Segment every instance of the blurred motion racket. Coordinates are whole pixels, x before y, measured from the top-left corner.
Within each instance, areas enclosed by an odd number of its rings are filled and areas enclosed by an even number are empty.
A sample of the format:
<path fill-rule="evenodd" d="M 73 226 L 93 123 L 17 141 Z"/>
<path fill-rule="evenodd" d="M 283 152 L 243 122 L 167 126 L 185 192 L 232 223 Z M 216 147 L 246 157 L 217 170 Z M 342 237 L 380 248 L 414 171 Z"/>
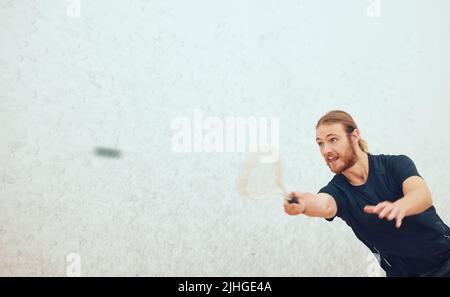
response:
<path fill-rule="evenodd" d="M 243 197 L 254 200 L 258 200 L 271 198 L 282 197 L 292 203 L 298 203 L 297 198 L 286 191 L 283 180 L 281 162 L 278 154 L 276 160 L 273 158 L 269 158 L 267 153 L 256 152 L 254 153 L 249 153 L 244 162 L 238 180 L 238 186 L 239 194 Z M 273 157 L 273 148 L 270 155 Z"/>

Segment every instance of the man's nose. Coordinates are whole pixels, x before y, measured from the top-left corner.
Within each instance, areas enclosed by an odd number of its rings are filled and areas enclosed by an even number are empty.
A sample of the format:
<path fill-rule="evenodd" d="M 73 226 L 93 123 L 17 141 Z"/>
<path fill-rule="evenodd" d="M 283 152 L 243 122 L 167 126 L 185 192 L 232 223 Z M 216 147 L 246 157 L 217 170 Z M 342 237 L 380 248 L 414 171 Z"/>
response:
<path fill-rule="evenodd" d="M 327 145 L 325 143 L 322 149 L 322 152 L 325 157 L 327 157 L 328 154 L 331 153 L 331 148 Z"/>

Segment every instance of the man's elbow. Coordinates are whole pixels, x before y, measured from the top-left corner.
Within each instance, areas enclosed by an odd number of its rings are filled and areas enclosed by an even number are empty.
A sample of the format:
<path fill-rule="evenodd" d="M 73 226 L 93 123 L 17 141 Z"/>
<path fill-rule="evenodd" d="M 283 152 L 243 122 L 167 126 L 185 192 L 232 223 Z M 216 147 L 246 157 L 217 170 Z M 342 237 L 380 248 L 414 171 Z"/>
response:
<path fill-rule="evenodd" d="M 336 203 L 334 199 L 330 197 L 330 198 L 327 199 L 323 218 L 332 218 L 336 215 L 337 211 L 337 208 Z"/>
<path fill-rule="evenodd" d="M 421 201 L 422 207 L 426 210 L 433 205 L 432 196 L 432 194 L 428 187 L 424 187 L 417 191 L 417 196 L 418 198 L 421 197 Z"/>
<path fill-rule="evenodd" d="M 432 206 L 433 204 L 432 194 L 430 190 L 427 187 L 426 192 L 427 195 L 426 196 L 427 198 L 428 208 Z"/>

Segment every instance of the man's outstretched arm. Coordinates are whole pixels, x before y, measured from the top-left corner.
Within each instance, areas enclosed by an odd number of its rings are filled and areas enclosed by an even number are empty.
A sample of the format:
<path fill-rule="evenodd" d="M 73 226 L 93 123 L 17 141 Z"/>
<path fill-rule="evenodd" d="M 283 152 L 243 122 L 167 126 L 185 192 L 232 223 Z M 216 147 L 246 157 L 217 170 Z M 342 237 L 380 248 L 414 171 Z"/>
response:
<path fill-rule="evenodd" d="M 404 217 L 420 214 L 432 206 L 432 195 L 425 181 L 420 176 L 411 176 L 404 181 L 402 185 L 404 196 L 396 201 L 395 202 L 385 201 L 373 206 L 373 205 L 364 207 L 364 211 L 371 214 L 378 214 L 379 218 L 381 219 L 385 218 L 390 221 L 394 219 L 396 220 L 396 227 L 400 228 Z"/>
<path fill-rule="evenodd" d="M 334 199 L 331 195 L 324 193 L 315 194 L 309 193 L 304 193 L 294 192 L 292 193 L 298 200 L 299 204 L 293 203 L 291 204 L 286 200 L 284 204 L 284 208 L 286 213 L 290 215 L 296 215 L 303 214 L 312 217 L 332 218 L 336 215 L 337 209 L 336 203 Z"/>

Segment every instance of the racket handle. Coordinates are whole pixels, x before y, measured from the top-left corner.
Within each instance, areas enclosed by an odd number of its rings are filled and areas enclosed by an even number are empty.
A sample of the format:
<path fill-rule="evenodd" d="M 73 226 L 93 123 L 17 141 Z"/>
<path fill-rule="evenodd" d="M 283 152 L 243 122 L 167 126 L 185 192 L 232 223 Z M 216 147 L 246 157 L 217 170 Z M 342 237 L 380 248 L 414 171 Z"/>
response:
<path fill-rule="evenodd" d="M 298 200 L 296 196 L 291 195 L 289 200 L 289 204 L 295 203 L 298 204 Z"/>

